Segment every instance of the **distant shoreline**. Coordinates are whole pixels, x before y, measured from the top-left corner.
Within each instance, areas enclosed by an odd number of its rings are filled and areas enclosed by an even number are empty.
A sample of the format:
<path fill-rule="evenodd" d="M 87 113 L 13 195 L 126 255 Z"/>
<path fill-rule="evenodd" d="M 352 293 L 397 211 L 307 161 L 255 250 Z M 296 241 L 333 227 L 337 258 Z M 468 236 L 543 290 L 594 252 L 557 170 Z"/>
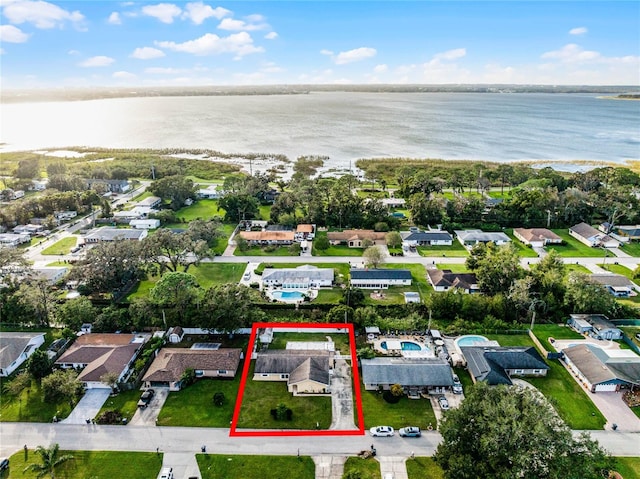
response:
<path fill-rule="evenodd" d="M 636 91 L 639 86 L 564 86 L 542 85 L 419 85 L 378 84 L 358 85 L 302 85 L 220 86 L 192 87 L 136 87 L 61 89 L 16 90 L 4 89 L 0 94 L 1 104 L 70 101 L 82 101 L 122 98 L 193 96 L 301 95 L 324 92 L 363 93 L 463 93 L 518 94 L 524 93 L 553 94 L 594 94 L 607 95 L 598 98 L 627 99 L 636 99 L 623 97 L 631 91 Z"/>

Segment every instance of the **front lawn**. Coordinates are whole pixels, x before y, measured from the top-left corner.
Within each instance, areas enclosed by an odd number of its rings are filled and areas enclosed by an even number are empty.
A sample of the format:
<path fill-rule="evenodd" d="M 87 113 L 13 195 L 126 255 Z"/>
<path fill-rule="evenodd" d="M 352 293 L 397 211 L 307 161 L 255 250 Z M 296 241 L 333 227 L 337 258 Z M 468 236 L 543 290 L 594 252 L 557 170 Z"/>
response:
<path fill-rule="evenodd" d="M 70 253 L 70 249 L 76 246 L 77 242 L 77 236 L 72 236 L 63 238 L 47 248 L 42 251 L 42 255 L 66 255 Z"/>
<path fill-rule="evenodd" d="M 454 273 L 468 273 L 471 271 L 467 268 L 465 263 L 438 263 L 437 268 L 441 270 L 449 270 Z"/>
<path fill-rule="evenodd" d="M 616 464 L 615 471 L 621 474 L 624 479 L 640 479 L 640 457 L 615 457 Z"/>
<path fill-rule="evenodd" d="M 606 257 L 614 257 L 613 253 L 599 248 L 590 247 L 580 242 L 571 236 L 569 234 L 567 229 L 553 229 L 552 231 L 560 236 L 565 243 L 561 245 L 550 245 L 546 246 L 547 251 L 556 250 L 561 257 Z"/>
<path fill-rule="evenodd" d="M 4 393 L 0 394 L 0 422 L 39 422 L 50 423 L 55 415 L 60 419 L 64 419 L 70 414 L 72 407 L 68 401 L 62 401 L 58 403 L 53 403 L 45 401 L 40 385 L 32 379 L 31 386 L 15 396 Z M 2 378 L 0 386 L 4 386 L 6 378 Z"/>
<path fill-rule="evenodd" d="M 273 342 L 269 345 L 269 349 L 286 349 L 286 343 L 290 341 L 318 341 L 322 342 L 326 341 L 327 336 L 330 336 L 334 342 L 335 350 L 341 352 L 341 354 L 350 354 L 349 339 L 349 334 L 327 332 L 325 333 L 308 333 L 302 332 L 298 333 L 290 332 L 278 332 L 277 327 L 274 332 Z"/>
<path fill-rule="evenodd" d="M 591 274 L 591 271 L 586 267 L 582 265 L 578 264 L 573 264 L 565 263 L 564 265 L 565 273 L 568 274 L 572 272 L 580 273 L 585 274 Z"/>
<path fill-rule="evenodd" d="M 326 250 L 319 250 L 314 247 L 313 246 L 312 253 L 313 256 L 342 256 L 351 257 L 362 256 L 364 249 L 362 248 L 351 248 L 346 245 L 332 245 Z M 327 235 L 327 231 L 320 231 L 316 233 L 316 238 Z M 311 244 L 315 244 L 315 240 L 314 242 Z"/>
<path fill-rule="evenodd" d="M 230 479 L 234 478 L 251 479 L 280 479 L 288 477 L 294 479 L 315 479 L 315 465 L 312 458 L 308 456 L 267 456 L 245 455 L 228 455 L 196 454 L 198 465 L 203 479 Z"/>
<path fill-rule="evenodd" d="M 634 241 L 627 244 L 622 245 L 621 250 L 632 256 L 636 257 L 640 257 L 640 242 L 638 241 Z"/>
<path fill-rule="evenodd" d="M 237 247 L 234 252 L 234 256 L 299 256 L 299 254 L 292 254 L 289 250 L 289 246 L 279 246 L 281 247 L 267 246 L 264 247 L 260 246 L 252 246 L 244 251 L 240 251 Z"/>
<path fill-rule="evenodd" d="M 141 391 L 137 389 L 121 392 L 114 396 L 109 397 L 102 407 L 96 417 L 108 411 L 116 411 L 120 413 L 122 417 L 127 419 L 127 423 L 130 422 L 137 409 L 137 403 L 141 395 Z"/>
<path fill-rule="evenodd" d="M 469 254 L 468 250 L 458 241 L 455 239 L 451 246 L 418 246 L 417 249 L 421 256 L 430 257 L 467 257 Z"/>
<path fill-rule="evenodd" d="M 206 199 L 199 199 L 191 205 L 180 208 L 176 213 L 176 217 L 187 223 L 197 219 L 208 220 L 214 217 L 224 217 L 225 213 L 224 209 L 219 209 L 218 204 L 218 200 Z"/>
<path fill-rule="evenodd" d="M 231 421 L 240 382 L 242 367 L 242 362 L 234 380 L 206 378 L 199 380 L 180 391 L 170 393 L 159 415 L 157 424 L 164 426 L 197 427 L 229 427 Z M 225 399 L 223 406 L 213 405 L 213 395 L 218 392 L 223 392 Z"/>
<path fill-rule="evenodd" d="M 70 454 L 74 457 L 56 467 L 56 477 L 67 479 L 110 478 L 145 479 L 151 479 L 156 477 L 162 467 L 163 455 L 154 453 L 99 451 L 67 451 L 59 450 L 59 456 Z M 33 449 L 29 449 L 26 459 L 23 450 L 10 457 L 10 466 L 7 479 L 34 479 L 39 476 L 34 472 L 22 472 L 26 467 L 33 463 L 41 464 L 40 456 L 36 455 Z"/>
<path fill-rule="evenodd" d="M 432 457 L 416 457 L 413 459 L 409 459 L 405 462 L 409 479 L 423 479 L 427 478 L 432 479 L 444 479 L 444 471 L 435 462 Z"/>
<path fill-rule="evenodd" d="M 607 263 L 603 264 L 599 264 L 600 267 L 612 273 L 622 275 L 633 281 L 634 281 L 634 275 L 633 271 L 625 266 L 618 264 L 612 264 Z"/>
<path fill-rule="evenodd" d="M 430 423 L 435 429 L 436 423 L 436 418 L 429 400 L 425 399 L 409 399 L 404 395 L 397 404 L 393 404 L 387 403 L 383 398 L 383 394 L 373 391 L 366 391 L 362 385 L 362 404 L 366 429 L 376 426 L 383 425 L 391 426 L 397 429 L 408 426 L 418 426 L 425 431 Z"/>
<path fill-rule="evenodd" d="M 359 457 L 349 457 L 344 466 L 344 473 L 342 477 L 353 477 L 361 479 L 381 479 L 380 464 L 378 461 L 373 458 L 363 459 Z M 351 476 L 347 476 L 347 474 L 354 474 Z"/>
<path fill-rule="evenodd" d="M 228 241 L 236 226 L 232 224 L 222 224 L 220 229 L 221 235 L 218 239 L 216 245 L 211 249 L 218 255 L 222 255 L 228 245 Z"/>
<path fill-rule="evenodd" d="M 515 247 L 520 257 L 538 257 L 538 254 L 530 247 L 524 244 L 513 235 L 513 229 L 505 229 L 504 232 L 509 236 L 512 241 L 512 243 Z"/>
<path fill-rule="evenodd" d="M 287 429 L 310 430 L 319 429 L 324 430 L 328 429 L 331 423 L 332 416 L 331 397 L 327 396 L 309 397 L 295 397 L 287 391 L 286 382 L 259 381 L 253 380 L 254 368 L 255 364 L 251 364 L 242 399 L 242 405 L 237 424 L 237 428 L 258 429 Z M 293 412 L 291 421 L 279 421 L 274 419 L 270 413 L 270 409 L 274 409 L 281 403 L 286 405 Z"/>

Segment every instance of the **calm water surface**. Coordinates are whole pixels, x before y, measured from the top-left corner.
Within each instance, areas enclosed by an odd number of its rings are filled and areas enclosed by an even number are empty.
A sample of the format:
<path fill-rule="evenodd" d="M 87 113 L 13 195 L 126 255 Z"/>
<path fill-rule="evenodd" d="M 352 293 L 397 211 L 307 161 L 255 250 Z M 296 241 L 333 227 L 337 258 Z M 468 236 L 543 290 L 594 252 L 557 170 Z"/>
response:
<path fill-rule="evenodd" d="M 10 104 L 2 106 L 0 136 L 4 151 L 82 146 L 125 148 L 207 148 L 229 153 L 283 153 L 293 159 L 300 155 L 328 155 L 332 166 L 348 166 L 349 161 L 366 157 L 401 157 L 491 160 L 596 160 L 621 161 L 640 158 L 640 102 L 599 99 L 593 95 L 567 94 L 386 93 L 360 93 L 325 92 L 302 95 L 128 98 L 72 102 Z"/>

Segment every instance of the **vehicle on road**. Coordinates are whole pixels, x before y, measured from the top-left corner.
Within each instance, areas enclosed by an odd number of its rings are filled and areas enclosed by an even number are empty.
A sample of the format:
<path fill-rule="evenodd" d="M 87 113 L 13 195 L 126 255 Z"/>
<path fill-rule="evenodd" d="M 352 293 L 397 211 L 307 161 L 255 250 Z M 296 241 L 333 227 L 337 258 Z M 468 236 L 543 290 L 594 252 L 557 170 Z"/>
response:
<path fill-rule="evenodd" d="M 174 476 L 173 471 L 171 467 L 165 467 L 164 469 L 163 467 L 157 478 L 158 479 L 174 479 Z"/>
<path fill-rule="evenodd" d="M 450 407 L 448 401 L 445 396 L 440 396 L 439 398 L 438 396 L 438 401 L 440 408 L 444 411 L 449 410 Z"/>
<path fill-rule="evenodd" d="M 155 393 L 156 392 L 152 389 L 146 389 L 142 394 L 139 401 L 138 400 L 137 406 L 141 408 L 146 408 L 153 398 Z"/>
<path fill-rule="evenodd" d="M 419 427 L 415 426 L 406 426 L 408 427 L 400 428 L 398 432 L 401 437 L 420 437 L 421 435 L 421 431 Z"/>
<path fill-rule="evenodd" d="M 248 272 L 243 275 L 243 280 L 246 281 L 250 280 L 251 276 L 251 274 L 252 273 Z"/>
<path fill-rule="evenodd" d="M 9 459 L 7 458 L 0 458 L 0 471 L 4 471 L 4 470 L 8 469 L 9 465 Z"/>
<path fill-rule="evenodd" d="M 394 431 L 393 427 L 389 426 L 379 426 L 375 427 L 370 428 L 370 434 L 374 437 L 389 437 L 394 435 Z"/>
<path fill-rule="evenodd" d="M 462 394 L 463 392 L 463 388 L 458 376 L 455 373 L 453 376 L 453 393 L 456 394 Z"/>

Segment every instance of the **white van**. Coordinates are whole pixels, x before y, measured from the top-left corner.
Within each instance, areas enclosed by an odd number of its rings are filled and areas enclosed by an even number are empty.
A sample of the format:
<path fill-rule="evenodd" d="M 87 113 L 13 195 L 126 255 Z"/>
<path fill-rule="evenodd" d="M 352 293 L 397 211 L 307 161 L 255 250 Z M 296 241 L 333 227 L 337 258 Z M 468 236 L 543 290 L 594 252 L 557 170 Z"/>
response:
<path fill-rule="evenodd" d="M 162 469 L 157 479 L 174 479 L 174 476 L 172 468 L 168 467 Z"/>

